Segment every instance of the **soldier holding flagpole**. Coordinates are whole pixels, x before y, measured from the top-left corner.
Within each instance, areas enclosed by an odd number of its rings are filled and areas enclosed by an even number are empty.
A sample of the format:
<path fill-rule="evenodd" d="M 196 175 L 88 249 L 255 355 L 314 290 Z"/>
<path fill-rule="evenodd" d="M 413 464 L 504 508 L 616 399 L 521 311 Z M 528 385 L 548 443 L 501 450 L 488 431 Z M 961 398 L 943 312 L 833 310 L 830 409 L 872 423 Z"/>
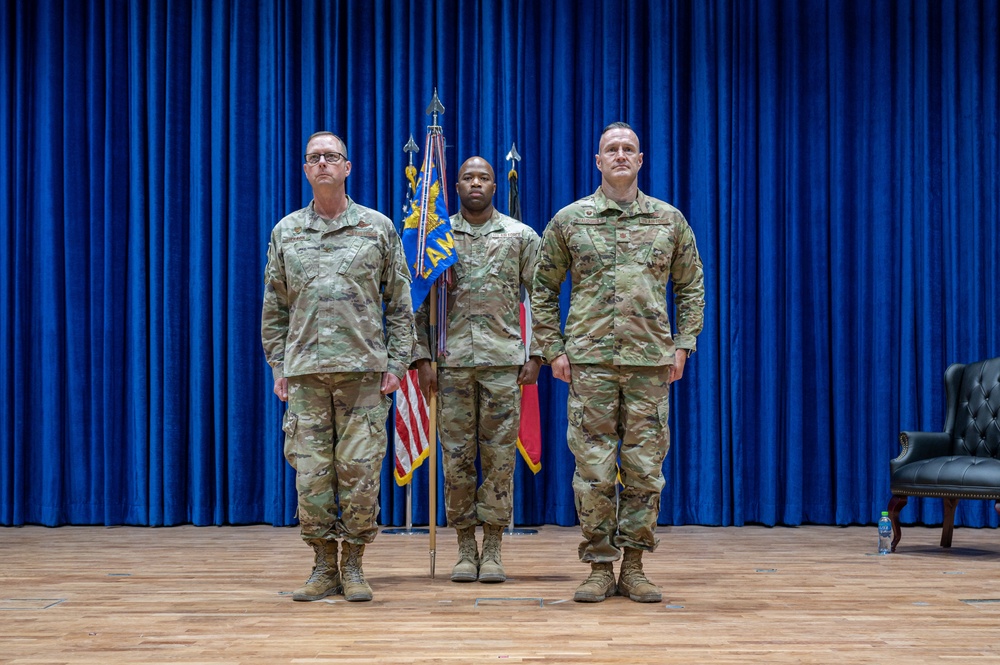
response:
<path fill-rule="evenodd" d="M 458 262 L 454 265 L 455 280 L 447 295 L 448 315 L 440 323 L 447 335 L 447 348 L 439 355 L 436 373 L 431 364 L 431 343 L 422 324 L 430 317 L 428 306 L 417 311 L 417 343 L 413 358 L 423 392 L 438 395 L 438 421 L 445 481 L 445 503 L 448 525 L 457 529 L 459 556 L 450 576 L 454 582 L 502 582 L 507 580 L 501 557 L 502 533 L 512 518 L 512 485 L 519 425 L 520 385 L 535 384 L 541 363 L 539 356 L 526 359 L 520 328 L 520 288 L 531 287 L 540 239 L 532 228 L 497 211 L 492 202 L 496 187 L 494 170 L 486 160 L 478 156 L 467 159 L 459 169 L 456 186 L 461 210 L 450 220 Z M 481 523 L 484 533 L 481 557 L 474 530 Z M 477 454 L 482 472 L 482 483 L 478 484 Z"/>

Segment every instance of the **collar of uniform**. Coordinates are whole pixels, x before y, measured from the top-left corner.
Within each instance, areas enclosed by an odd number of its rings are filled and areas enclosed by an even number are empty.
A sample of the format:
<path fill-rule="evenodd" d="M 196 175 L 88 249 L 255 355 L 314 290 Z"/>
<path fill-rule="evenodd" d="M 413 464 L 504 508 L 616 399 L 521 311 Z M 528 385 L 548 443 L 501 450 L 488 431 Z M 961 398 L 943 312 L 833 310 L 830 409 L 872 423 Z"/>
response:
<path fill-rule="evenodd" d="M 356 226 L 360 220 L 357 206 L 349 196 L 347 196 L 348 204 L 345 210 L 337 217 L 331 220 L 327 220 L 316 213 L 314 200 L 310 201 L 308 208 L 308 221 L 305 228 L 313 231 L 330 232 L 349 226 Z"/>
<path fill-rule="evenodd" d="M 480 225 L 474 225 L 469 223 L 460 212 L 451 217 L 451 221 L 452 231 L 468 234 L 475 237 L 484 236 L 494 232 L 500 232 L 504 231 L 501 219 L 501 213 L 494 208 L 493 212 L 489 220 Z"/>
<path fill-rule="evenodd" d="M 613 211 L 618 216 L 629 218 L 638 216 L 649 215 L 653 213 L 652 206 L 643 192 L 637 189 L 637 198 L 623 209 L 616 201 L 609 199 L 600 186 L 596 190 L 593 198 L 598 214 L 604 215 L 609 211 Z"/>

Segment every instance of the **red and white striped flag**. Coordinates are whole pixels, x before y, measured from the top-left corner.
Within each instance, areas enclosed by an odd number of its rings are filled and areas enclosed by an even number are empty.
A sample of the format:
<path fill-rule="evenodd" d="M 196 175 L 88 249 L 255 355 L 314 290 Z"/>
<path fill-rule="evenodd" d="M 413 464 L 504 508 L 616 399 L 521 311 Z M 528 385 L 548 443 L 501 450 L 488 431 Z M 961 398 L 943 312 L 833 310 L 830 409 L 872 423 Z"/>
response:
<path fill-rule="evenodd" d="M 429 426 L 428 407 L 419 388 L 416 370 L 408 370 L 404 376 L 396 396 L 395 432 L 394 438 L 395 458 L 394 476 L 398 485 L 403 486 L 411 481 L 413 471 L 426 459 L 429 453 Z"/>

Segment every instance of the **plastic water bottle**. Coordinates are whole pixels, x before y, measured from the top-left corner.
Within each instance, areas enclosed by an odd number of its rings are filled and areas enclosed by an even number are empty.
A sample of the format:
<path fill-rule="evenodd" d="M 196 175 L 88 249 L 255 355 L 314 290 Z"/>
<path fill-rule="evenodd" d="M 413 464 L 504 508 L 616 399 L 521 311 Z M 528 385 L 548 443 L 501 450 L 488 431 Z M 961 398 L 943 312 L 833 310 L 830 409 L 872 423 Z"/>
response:
<path fill-rule="evenodd" d="M 891 544 L 893 532 L 891 523 L 887 511 L 882 511 L 881 516 L 878 522 L 878 555 L 888 555 L 891 551 Z"/>

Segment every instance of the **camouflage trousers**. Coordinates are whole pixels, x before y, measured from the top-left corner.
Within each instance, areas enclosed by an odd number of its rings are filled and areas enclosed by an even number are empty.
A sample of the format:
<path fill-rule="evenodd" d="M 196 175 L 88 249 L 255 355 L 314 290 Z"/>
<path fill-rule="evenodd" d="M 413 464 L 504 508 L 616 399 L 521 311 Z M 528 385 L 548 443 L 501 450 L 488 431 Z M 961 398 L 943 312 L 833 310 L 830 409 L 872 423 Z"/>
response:
<path fill-rule="evenodd" d="M 316 374 L 288 377 L 288 406 L 283 427 L 285 434 L 284 456 L 296 471 L 296 486 L 298 497 L 298 515 L 302 537 L 307 541 L 341 539 L 356 544 L 365 544 L 373 541 L 376 536 L 382 462 L 387 449 L 385 424 L 392 399 L 380 395 L 381 372 Z"/>
<path fill-rule="evenodd" d="M 520 389 L 516 380 L 521 367 L 440 368 L 438 375 L 438 427 L 441 444 L 445 485 L 445 503 L 448 526 L 463 528 L 482 523 L 503 526 L 510 524 L 512 509 L 512 484 L 520 416 Z M 477 451 L 480 458 L 482 484 L 477 487 L 478 476 L 476 466 Z"/>
<path fill-rule="evenodd" d="M 623 547 L 652 551 L 658 543 L 654 535 L 664 481 L 662 464 L 669 447 L 668 410 L 670 366 L 646 367 L 602 365 L 573 365 L 568 402 L 568 422 L 567 441 L 576 463 L 573 485 L 577 511 L 584 539 L 579 548 L 579 556 L 583 562 L 608 562 L 617 560 Z M 619 474 L 623 488 L 616 499 L 616 478 Z"/>

